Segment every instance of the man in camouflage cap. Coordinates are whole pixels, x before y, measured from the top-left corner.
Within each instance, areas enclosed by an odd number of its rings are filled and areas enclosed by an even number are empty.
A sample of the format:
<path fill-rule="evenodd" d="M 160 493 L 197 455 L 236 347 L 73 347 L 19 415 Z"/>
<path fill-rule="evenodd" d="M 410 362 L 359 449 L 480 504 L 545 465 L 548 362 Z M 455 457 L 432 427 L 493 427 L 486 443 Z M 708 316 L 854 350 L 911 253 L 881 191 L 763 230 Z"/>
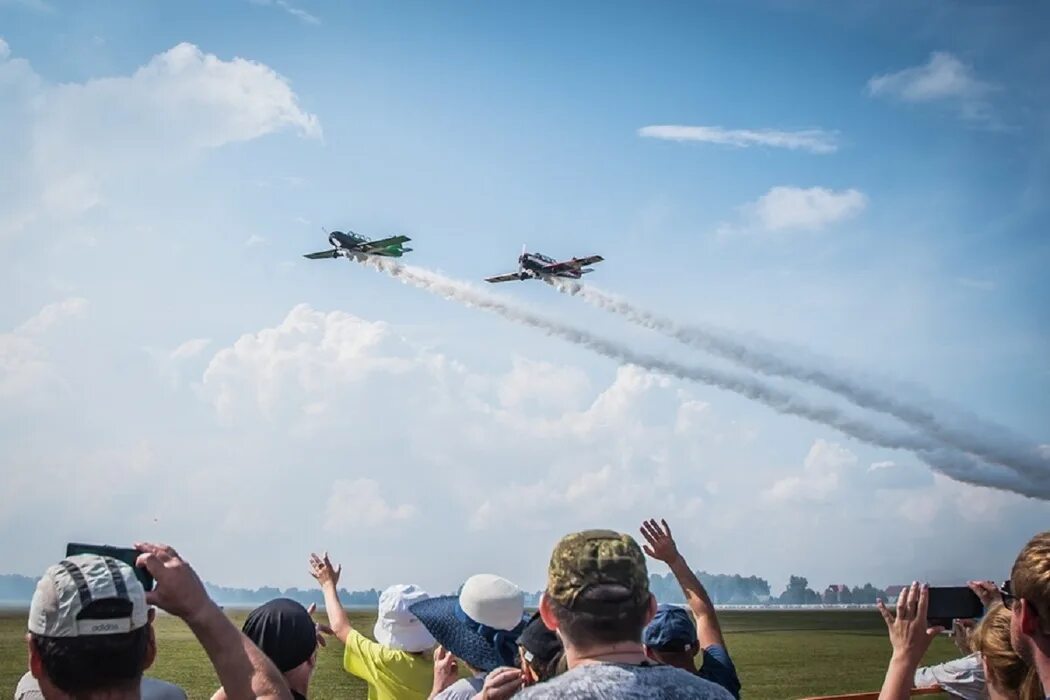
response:
<path fill-rule="evenodd" d="M 578 698 L 621 698 L 628 700 L 647 698 L 681 698 L 685 700 L 732 700 L 732 696 L 724 689 L 679 669 L 654 663 L 646 657 L 641 640 L 643 630 L 656 612 L 656 601 L 649 591 L 645 555 L 631 536 L 608 530 L 590 530 L 567 535 L 556 545 L 549 564 L 547 589 L 540 602 L 540 613 L 545 625 L 562 639 L 569 671 L 546 682 L 527 688 L 515 697 L 534 699 L 569 697 Z"/>

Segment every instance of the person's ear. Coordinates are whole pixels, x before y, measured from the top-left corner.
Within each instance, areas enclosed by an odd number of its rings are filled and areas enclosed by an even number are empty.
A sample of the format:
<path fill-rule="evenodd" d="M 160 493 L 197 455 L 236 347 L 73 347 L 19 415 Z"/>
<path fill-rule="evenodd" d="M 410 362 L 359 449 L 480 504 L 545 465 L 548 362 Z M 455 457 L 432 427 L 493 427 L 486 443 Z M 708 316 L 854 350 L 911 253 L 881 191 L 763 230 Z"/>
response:
<path fill-rule="evenodd" d="M 548 599 L 546 592 L 541 595 L 539 610 L 541 619 L 549 631 L 557 631 L 558 627 L 558 622 L 553 610 L 552 602 Z"/>
<path fill-rule="evenodd" d="M 27 633 L 26 638 L 29 659 L 28 660 L 29 671 L 33 677 L 39 680 L 45 677 L 43 662 L 38 649 L 31 635 Z"/>
<path fill-rule="evenodd" d="M 143 671 L 149 669 L 153 664 L 155 660 L 157 651 L 156 644 L 155 631 L 152 622 L 152 614 L 146 627 L 147 633 L 146 654 L 143 663 Z"/>
<path fill-rule="evenodd" d="M 1019 627 L 1021 632 L 1027 636 L 1032 636 L 1039 630 L 1039 621 L 1035 611 L 1027 600 L 1019 597 L 1014 609 L 1013 614 L 1018 616 Z"/>
<path fill-rule="evenodd" d="M 646 657 L 654 661 L 658 661 L 657 657 L 656 657 L 654 652 L 647 646 L 643 645 L 643 650 Z"/>
<path fill-rule="evenodd" d="M 311 655 L 307 661 L 308 664 L 311 671 L 316 667 L 317 659 L 317 651 L 315 650 Z"/>

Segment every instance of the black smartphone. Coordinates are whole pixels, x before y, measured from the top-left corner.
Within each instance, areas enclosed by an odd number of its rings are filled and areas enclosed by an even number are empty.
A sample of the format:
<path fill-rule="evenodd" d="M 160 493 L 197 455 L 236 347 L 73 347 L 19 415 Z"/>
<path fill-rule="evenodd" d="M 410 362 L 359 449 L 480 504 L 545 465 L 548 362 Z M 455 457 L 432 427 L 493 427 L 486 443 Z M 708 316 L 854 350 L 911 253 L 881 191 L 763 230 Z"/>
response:
<path fill-rule="evenodd" d="M 132 568 L 145 591 L 151 591 L 154 586 L 154 580 L 152 576 L 145 568 L 137 567 L 135 563 L 141 552 L 132 548 L 122 548 L 104 545 L 95 545 L 79 543 L 68 543 L 66 549 L 66 557 L 84 554 L 90 554 L 108 557 L 124 562 Z"/>
<path fill-rule="evenodd" d="M 930 587 L 929 592 L 929 600 L 927 618 L 930 623 L 943 626 L 951 627 L 951 620 L 980 618 L 984 612 L 983 605 L 978 597 L 969 587 Z"/>

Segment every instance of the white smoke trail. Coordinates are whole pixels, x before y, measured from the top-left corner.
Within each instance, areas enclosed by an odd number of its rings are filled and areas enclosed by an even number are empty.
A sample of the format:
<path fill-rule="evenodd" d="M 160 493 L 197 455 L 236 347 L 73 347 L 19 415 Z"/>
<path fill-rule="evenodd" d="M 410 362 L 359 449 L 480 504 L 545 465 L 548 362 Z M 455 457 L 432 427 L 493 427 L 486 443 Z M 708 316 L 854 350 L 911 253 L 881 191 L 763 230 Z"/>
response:
<path fill-rule="evenodd" d="M 889 433 L 868 424 L 848 418 L 834 407 L 815 405 L 753 377 L 699 366 L 688 366 L 634 351 L 621 344 L 542 316 L 502 300 L 467 284 L 430 271 L 370 255 L 362 262 L 404 282 L 448 299 L 496 313 L 508 319 L 546 332 L 615 360 L 679 378 L 725 389 L 758 401 L 782 413 L 799 416 L 832 427 L 861 441 L 885 448 L 910 450 L 932 468 L 958 481 L 1012 491 L 1021 495 L 1050 500 L 1050 481 L 1033 481 L 1012 471 L 996 468 L 950 450 L 922 435 Z"/>
<path fill-rule="evenodd" d="M 1007 444 L 996 445 L 973 431 L 962 431 L 948 427 L 927 409 L 900 400 L 874 387 L 865 385 L 825 369 L 756 349 L 731 337 L 724 331 L 696 325 L 682 325 L 668 318 L 638 307 L 625 300 L 576 282 L 547 277 L 545 281 L 563 293 L 578 297 L 597 307 L 619 315 L 636 324 L 671 337 L 683 343 L 729 360 L 763 374 L 794 379 L 814 385 L 837 394 L 858 406 L 890 415 L 948 446 L 1023 473 L 1033 478 L 1050 479 L 1050 461 L 1042 457 L 1034 447 L 1030 450 Z"/>

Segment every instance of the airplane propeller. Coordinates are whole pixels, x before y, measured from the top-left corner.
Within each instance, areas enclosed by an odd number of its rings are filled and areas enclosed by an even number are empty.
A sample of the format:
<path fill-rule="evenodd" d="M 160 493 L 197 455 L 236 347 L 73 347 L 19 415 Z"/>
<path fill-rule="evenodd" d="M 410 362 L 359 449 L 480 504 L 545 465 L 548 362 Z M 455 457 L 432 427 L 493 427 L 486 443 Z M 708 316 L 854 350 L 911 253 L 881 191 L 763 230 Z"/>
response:
<path fill-rule="evenodd" d="M 526 258 L 526 254 L 527 244 L 523 242 L 522 250 L 518 260 L 519 264 L 519 276 L 525 276 L 525 270 L 524 263 Z"/>

